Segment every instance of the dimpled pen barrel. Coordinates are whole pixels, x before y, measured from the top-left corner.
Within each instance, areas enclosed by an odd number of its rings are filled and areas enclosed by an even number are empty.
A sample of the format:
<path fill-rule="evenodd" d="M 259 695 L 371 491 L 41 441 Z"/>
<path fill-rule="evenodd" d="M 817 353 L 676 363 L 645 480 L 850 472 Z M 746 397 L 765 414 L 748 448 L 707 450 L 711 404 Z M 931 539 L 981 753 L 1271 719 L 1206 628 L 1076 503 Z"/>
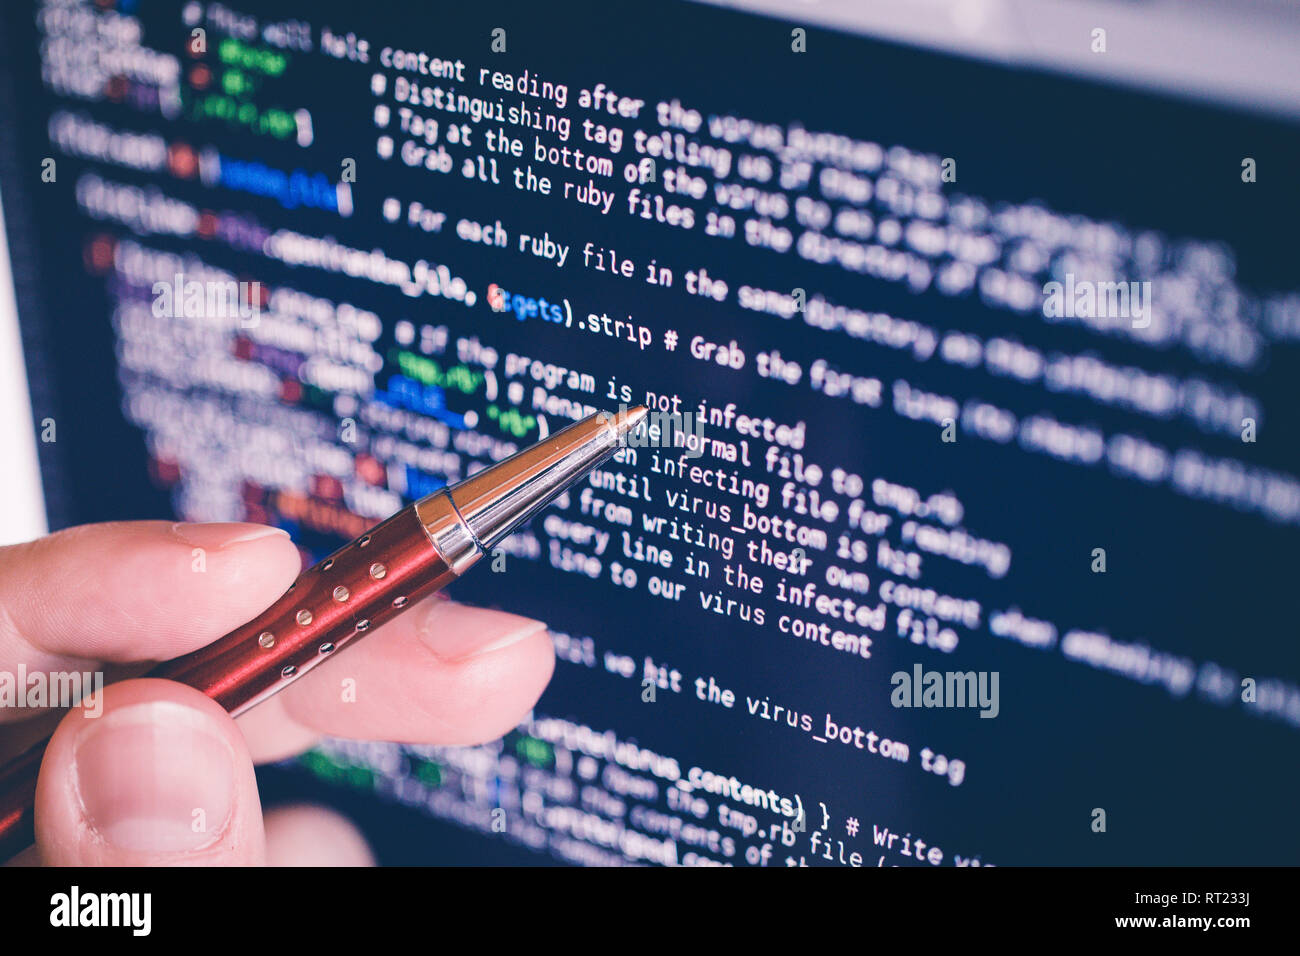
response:
<path fill-rule="evenodd" d="M 613 414 L 599 412 L 448 488 L 435 492 L 393 515 L 304 572 L 278 600 L 257 617 L 206 647 L 156 667 L 147 676 L 175 680 L 200 690 L 236 716 L 263 701 L 405 609 L 454 581 L 501 541 L 613 453 L 647 414 L 643 406 Z M 34 842 L 33 805 L 37 775 L 47 741 L 42 741 L 0 768 L 0 859 L 7 859 Z"/>

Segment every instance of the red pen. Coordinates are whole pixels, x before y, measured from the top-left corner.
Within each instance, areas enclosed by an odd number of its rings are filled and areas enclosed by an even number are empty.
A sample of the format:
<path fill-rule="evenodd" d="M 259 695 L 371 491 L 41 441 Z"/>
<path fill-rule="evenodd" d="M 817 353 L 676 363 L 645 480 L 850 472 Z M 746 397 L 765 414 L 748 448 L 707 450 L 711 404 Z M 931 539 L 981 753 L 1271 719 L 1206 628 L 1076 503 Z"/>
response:
<path fill-rule="evenodd" d="M 429 495 L 393 515 L 304 572 L 275 603 L 257 617 L 206 647 L 158 666 L 146 676 L 175 680 L 200 690 L 236 716 L 267 699 L 373 629 L 455 580 L 502 540 L 614 452 L 648 412 L 641 406 L 614 414 L 599 412 L 452 486 Z M 34 842 L 33 799 L 46 739 L 0 768 L 0 859 L 7 859 Z"/>

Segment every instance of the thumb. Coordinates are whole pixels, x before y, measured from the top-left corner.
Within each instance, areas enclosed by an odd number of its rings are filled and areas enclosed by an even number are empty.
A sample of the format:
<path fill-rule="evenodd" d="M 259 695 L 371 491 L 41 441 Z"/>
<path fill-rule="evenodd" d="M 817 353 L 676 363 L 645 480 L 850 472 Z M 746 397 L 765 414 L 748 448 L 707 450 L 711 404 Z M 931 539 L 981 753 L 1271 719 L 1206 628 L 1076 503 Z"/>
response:
<path fill-rule="evenodd" d="M 102 691 L 102 711 L 91 698 L 65 715 L 48 746 L 38 778 L 35 809 L 36 844 L 46 865 L 247 865 L 265 862 L 265 838 L 253 766 L 241 731 L 220 706 L 196 690 L 174 682 L 142 678 L 111 685 Z"/>

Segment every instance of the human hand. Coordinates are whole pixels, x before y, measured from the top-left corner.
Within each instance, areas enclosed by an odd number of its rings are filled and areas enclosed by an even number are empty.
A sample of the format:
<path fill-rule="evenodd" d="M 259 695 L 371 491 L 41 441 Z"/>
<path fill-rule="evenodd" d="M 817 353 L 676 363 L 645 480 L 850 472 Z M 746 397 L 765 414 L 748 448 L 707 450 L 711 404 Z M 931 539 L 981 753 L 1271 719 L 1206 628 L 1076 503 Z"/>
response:
<path fill-rule="evenodd" d="M 497 738 L 513 727 L 536 702 L 552 674 L 555 654 L 544 623 L 504 612 L 473 608 L 435 595 L 237 719 L 198 691 L 170 680 L 134 679 L 113 683 L 92 706 L 77 706 L 63 716 L 44 756 L 36 793 L 36 854 L 24 854 L 18 862 L 54 865 L 165 865 L 354 864 L 370 862 L 369 849 L 351 826 L 328 811 L 301 807 L 268 816 L 264 824 L 252 765 L 282 759 L 310 748 L 321 735 L 428 744 L 473 744 Z M 149 521 L 87 525 L 0 550 L 0 674 L 109 670 L 109 677 L 140 662 L 172 659 L 202 647 L 255 616 L 280 597 L 301 571 L 300 554 L 283 531 L 248 523 L 175 524 Z M 0 707 L 0 756 L 7 760 L 38 736 L 33 708 Z M 343 680 L 351 678 L 355 693 L 342 694 Z"/>

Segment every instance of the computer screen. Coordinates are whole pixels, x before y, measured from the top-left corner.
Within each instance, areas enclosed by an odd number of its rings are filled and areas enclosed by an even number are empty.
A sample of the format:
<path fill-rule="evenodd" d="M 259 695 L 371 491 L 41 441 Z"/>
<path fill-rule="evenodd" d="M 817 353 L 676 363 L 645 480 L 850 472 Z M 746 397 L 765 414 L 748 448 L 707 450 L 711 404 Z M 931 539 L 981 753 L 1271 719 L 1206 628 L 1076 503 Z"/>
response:
<path fill-rule="evenodd" d="M 1223 96 L 935 48 L 816 17 L 818 4 L 744 10 L 695 3 L 409 4 L 29 0 L 5 6 L 0 77 L 0 187 L 49 527 L 113 519 L 253 520 L 282 527 L 313 561 L 401 507 L 596 411 L 646 404 L 660 424 L 519 531 L 451 595 L 547 621 L 556 647 L 556 674 L 530 716 L 501 740 L 462 749 L 331 739 L 305 755 L 258 769 L 263 800 L 323 802 L 356 820 L 382 863 L 807 866 L 1266 863 L 1293 862 L 1300 663 L 1293 596 L 1300 545 L 1300 284 L 1295 271 L 1300 126 L 1275 97 Z M 1101 12 L 1069 37 L 1081 62 L 1122 56 L 1152 39 Z"/>

